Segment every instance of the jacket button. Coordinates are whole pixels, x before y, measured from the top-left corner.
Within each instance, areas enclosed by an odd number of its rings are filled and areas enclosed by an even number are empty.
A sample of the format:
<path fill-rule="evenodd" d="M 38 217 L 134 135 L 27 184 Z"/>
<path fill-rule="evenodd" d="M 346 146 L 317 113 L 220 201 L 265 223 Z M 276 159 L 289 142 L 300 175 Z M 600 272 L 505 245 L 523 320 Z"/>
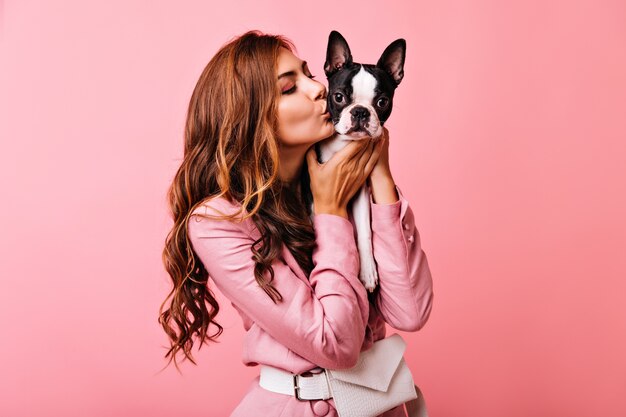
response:
<path fill-rule="evenodd" d="M 312 410 L 316 416 L 326 416 L 328 413 L 330 408 L 328 403 L 324 400 L 314 400 L 316 401 L 311 401 Z"/>
<path fill-rule="evenodd" d="M 404 222 L 403 225 L 404 229 L 407 230 L 409 229 L 409 227 L 408 223 Z"/>
<path fill-rule="evenodd" d="M 409 236 L 408 236 L 407 240 L 412 243 L 414 241 L 414 237 L 411 235 Z"/>

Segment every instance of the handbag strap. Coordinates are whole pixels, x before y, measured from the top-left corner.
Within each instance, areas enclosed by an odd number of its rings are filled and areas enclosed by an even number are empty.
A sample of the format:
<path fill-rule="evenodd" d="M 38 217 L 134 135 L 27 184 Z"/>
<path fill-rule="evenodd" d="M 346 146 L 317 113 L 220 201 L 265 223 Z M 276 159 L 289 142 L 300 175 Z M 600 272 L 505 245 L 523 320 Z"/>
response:
<path fill-rule="evenodd" d="M 421 392 L 419 388 L 415 384 L 415 388 L 418 395 L 417 399 L 413 399 L 404 403 L 407 413 L 407 417 L 428 417 L 426 405 Z"/>

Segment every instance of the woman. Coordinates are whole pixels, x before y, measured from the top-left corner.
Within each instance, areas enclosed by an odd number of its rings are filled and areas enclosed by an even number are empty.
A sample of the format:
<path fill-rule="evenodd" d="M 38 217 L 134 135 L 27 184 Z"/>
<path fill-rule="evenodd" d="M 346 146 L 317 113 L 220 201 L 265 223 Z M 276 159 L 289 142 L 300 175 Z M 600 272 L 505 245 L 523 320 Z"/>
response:
<path fill-rule="evenodd" d="M 431 311 L 433 295 L 431 274 L 414 222 L 412 210 L 391 177 L 388 159 L 388 132 L 379 141 L 365 140 L 352 142 L 322 165 L 317 162 L 313 144 L 334 134 L 334 125 L 325 115 L 327 89 L 310 74 L 308 66 L 293 54 L 294 46 L 287 38 L 250 31 L 224 45 L 205 67 L 191 97 L 186 124 L 184 158 L 169 191 L 169 201 L 175 222 L 162 257 L 174 284 L 168 310 L 161 308 L 159 320 L 173 344 L 165 356 L 173 360 L 180 349 L 195 364 L 191 352 L 194 336 L 214 342 L 224 329 L 214 320 L 220 308 L 208 283 L 208 276 L 241 315 L 246 333 L 243 361 L 246 366 L 267 365 L 296 374 L 327 368 L 350 368 L 356 364 L 360 351 L 369 349 L 376 340 L 385 337 L 385 322 L 402 331 L 417 331 L 425 324 Z M 231 416 L 337 416 L 333 399 L 305 401 L 261 387 L 257 376 Z M 374 257 L 378 264 L 379 287 L 369 294 L 358 278 L 359 260 L 348 202 L 370 175 Z M 388 417 L 404 415 L 402 405 L 383 414 Z M 313 197 L 314 213 L 312 222 L 308 213 L 307 195 Z M 207 335 L 209 323 L 218 328 L 213 335 Z"/>

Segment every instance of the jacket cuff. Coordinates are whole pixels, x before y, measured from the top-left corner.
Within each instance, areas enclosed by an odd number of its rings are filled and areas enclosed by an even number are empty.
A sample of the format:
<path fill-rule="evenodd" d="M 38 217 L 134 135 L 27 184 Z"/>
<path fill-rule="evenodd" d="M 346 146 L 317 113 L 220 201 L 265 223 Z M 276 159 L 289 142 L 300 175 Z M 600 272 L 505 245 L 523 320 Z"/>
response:
<path fill-rule="evenodd" d="M 371 192 L 369 197 L 370 199 L 370 203 L 372 218 L 381 219 L 400 219 L 401 215 L 406 211 L 401 209 L 406 206 L 407 202 L 402 193 L 396 184 L 395 187 L 399 197 L 399 201 L 389 204 L 382 204 L 374 203 L 373 198 Z"/>

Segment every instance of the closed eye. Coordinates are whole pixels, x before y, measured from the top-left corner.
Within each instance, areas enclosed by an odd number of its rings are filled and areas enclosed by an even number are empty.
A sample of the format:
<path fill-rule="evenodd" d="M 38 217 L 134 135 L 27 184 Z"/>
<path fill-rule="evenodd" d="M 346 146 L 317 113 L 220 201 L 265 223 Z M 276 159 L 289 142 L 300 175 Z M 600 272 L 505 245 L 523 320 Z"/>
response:
<path fill-rule="evenodd" d="M 293 71 L 290 71 L 279 75 L 278 79 L 285 77 L 291 76 L 295 76 L 297 72 Z M 308 71 L 307 61 L 302 60 L 304 61 L 301 61 L 301 68 L 304 73 L 306 68 L 306 73 L 310 73 L 309 69 Z M 293 87 L 289 89 L 282 92 L 282 94 L 291 94 L 296 91 L 296 86 L 294 85 Z M 307 75 L 308 78 L 313 79 L 317 76 L 311 75 Z"/>
<path fill-rule="evenodd" d="M 293 87 L 287 90 L 282 92 L 284 94 L 292 94 L 296 89 L 296 85 L 293 86 Z M 314 75 L 309 75 L 311 76 L 307 76 L 308 78 L 313 79 L 317 76 Z"/>

